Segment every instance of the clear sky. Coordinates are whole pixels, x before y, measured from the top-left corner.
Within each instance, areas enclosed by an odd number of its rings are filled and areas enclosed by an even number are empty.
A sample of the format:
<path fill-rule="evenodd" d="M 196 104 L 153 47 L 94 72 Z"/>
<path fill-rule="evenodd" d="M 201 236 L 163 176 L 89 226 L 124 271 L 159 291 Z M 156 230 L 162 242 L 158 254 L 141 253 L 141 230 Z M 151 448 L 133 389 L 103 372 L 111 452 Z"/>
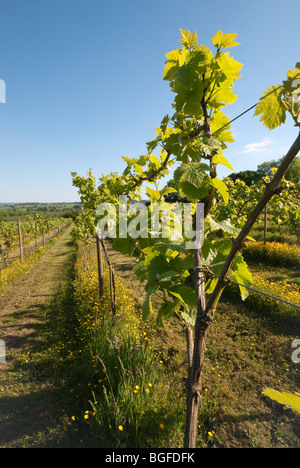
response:
<path fill-rule="evenodd" d="M 233 117 L 257 102 L 263 91 L 284 80 L 286 70 L 293 69 L 299 60 L 299 0 L 291 0 L 286 4 L 277 0 L 228 1 L 176 0 L 103 1 L 99 0 L 0 0 L 0 78 L 6 82 L 6 104 L 0 103 L 0 202 L 65 202 L 78 200 L 77 190 L 72 187 L 71 170 L 83 176 L 91 167 L 96 176 L 114 171 L 122 171 L 125 166 L 120 156 L 136 157 L 146 152 L 145 143 L 155 137 L 154 129 L 167 113 L 171 114 L 173 97 L 168 85 L 162 78 L 166 52 L 180 47 L 180 29 L 196 30 L 201 43 L 212 47 L 210 40 L 220 28 L 224 33 L 238 33 L 239 46 L 231 49 L 231 55 L 244 64 L 242 76 L 234 87 L 239 100 L 224 112 Z M 298 135 L 291 118 L 287 124 L 271 132 L 262 125 L 252 111 L 233 124 L 232 128 L 236 143 L 230 145 L 226 155 L 236 171 L 254 169 L 262 162 L 281 158 Z M 228 175 L 228 170 L 224 170 L 219 176 Z"/>

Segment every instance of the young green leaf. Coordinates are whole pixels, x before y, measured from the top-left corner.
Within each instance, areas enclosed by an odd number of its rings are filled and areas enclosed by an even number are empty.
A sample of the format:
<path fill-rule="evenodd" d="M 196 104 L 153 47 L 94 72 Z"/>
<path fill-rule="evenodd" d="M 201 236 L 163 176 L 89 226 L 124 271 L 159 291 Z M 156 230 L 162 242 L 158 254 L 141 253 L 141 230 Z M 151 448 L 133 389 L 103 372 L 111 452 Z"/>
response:
<path fill-rule="evenodd" d="M 232 171 L 234 171 L 233 167 L 232 166 L 226 158 L 221 154 L 217 154 L 213 156 L 212 161 L 213 164 L 221 164 L 225 166 Z"/>
<path fill-rule="evenodd" d="M 214 231 L 222 230 L 224 234 L 226 234 L 232 236 L 238 236 L 240 232 L 240 229 L 233 226 L 231 224 L 229 219 L 218 222 L 216 221 L 209 215 L 206 219 L 208 225 L 211 232 L 216 232 Z"/>
<path fill-rule="evenodd" d="M 191 203 L 196 203 L 205 198 L 208 194 L 210 190 L 210 180 L 208 176 L 206 176 L 203 180 L 203 184 L 199 187 L 198 188 L 194 185 L 187 181 L 181 181 L 179 185 L 179 188 L 180 196 L 184 198 L 185 196 Z"/>
<path fill-rule="evenodd" d="M 234 41 L 236 40 L 237 34 L 225 34 L 221 31 L 219 30 L 216 34 L 212 40 L 213 45 L 221 49 L 228 48 L 240 45 L 240 43 Z"/>
<path fill-rule="evenodd" d="M 185 64 L 180 67 L 173 75 L 173 79 L 177 82 L 177 85 L 179 85 L 186 90 L 190 89 L 192 88 L 195 81 L 195 74 L 191 68 L 190 66 Z"/>
<path fill-rule="evenodd" d="M 145 301 L 142 307 L 142 314 L 143 320 L 146 320 L 150 314 L 151 312 L 152 314 L 153 310 L 151 299 L 151 295 L 155 293 L 157 290 L 158 289 L 157 286 L 153 286 L 148 290 L 147 295 Z"/>
<path fill-rule="evenodd" d="M 210 169 L 211 168 L 207 165 L 202 163 L 191 163 L 188 165 L 183 165 L 184 169 L 184 171 L 181 178 L 181 181 L 188 182 L 198 188 L 202 185 L 204 180 L 207 175 L 204 171 L 209 171 Z"/>
<path fill-rule="evenodd" d="M 253 284 L 253 280 L 252 275 L 246 263 L 243 258 L 243 256 L 239 253 L 234 264 L 232 268 L 232 275 L 237 282 L 246 286 L 252 286 Z M 241 286 L 239 286 L 241 294 L 242 300 L 244 300 L 248 297 L 249 293 L 249 292 L 245 287 Z"/>
<path fill-rule="evenodd" d="M 188 286 L 174 286 L 175 291 L 173 290 L 169 290 L 168 292 L 175 297 L 181 301 L 185 306 L 190 307 L 197 307 L 197 304 L 196 297 L 193 290 L 187 287 Z"/>
<path fill-rule="evenodd" d="M 176 301 L 166 301 L 163 303 L 158 311 L 157 317 L 156 321 L 159 326 L 163 326 L 163 319 L 167 319 L 172 316 L 175 312 L 179 310 L 181 304 L 181 300 L 179 299 L 174 300 Z"/>
<path fill-rule="evenodd" d="M 191 35 L 191 32 L 187 30 L 184 30 L 180 29 L 182 35 L 182 39 L 180 41 L 184 48 L 190 49 L 194 48 L 197 44 L 198 42 L 198 38 L 195 30 Z"/>
<path fill-rule="evenodd" d="M 299 414 L 300 414 L 300 395 L 291 393 L 289 392 L 281 392 L 271 388 L 266 388 L 262 393 L 272 399 L 283 405 L 287 408 L 291 409 L 295 412 Z"/>
<path fill-rule="evenodd" d="M 277 86 L 273 86 L 264 92 L 264 97 L 261 98 L 260 102 L 257 106 L 254 116 L 262 114 L 260 119 L 267 128 L 271 130 L 285 123 L 286 119 L 286 109 L 282 101 L 282 86 L 278 85 Z"/>
<path fill-rule="evenodd" d="M 215 178 L 210 180 L 210 184 L 216 188 L 219 192 L 223 199 L 225 203 L 228 203 L 229 199 L 229 195 L 227 186 L 226 185 L 222 180 Z"/>

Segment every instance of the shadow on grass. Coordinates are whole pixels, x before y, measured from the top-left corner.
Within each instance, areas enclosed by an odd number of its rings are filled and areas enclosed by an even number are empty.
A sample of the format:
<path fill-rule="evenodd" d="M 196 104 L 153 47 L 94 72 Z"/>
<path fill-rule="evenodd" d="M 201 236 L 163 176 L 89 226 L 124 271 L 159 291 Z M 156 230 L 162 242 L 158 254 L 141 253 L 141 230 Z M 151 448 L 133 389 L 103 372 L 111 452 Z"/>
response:
<path fill-rule="evenodd" d="M 61 396 L 64 391 L 64 388 L 54 389 L 48 389 L 46 388 L 40 391 L 34 392 L 27 395 L 14 397 L 1 397 L 0 402 L 1 423 L 0 430 L 0 439 L 1 447 L 28 448 L 80 448 L 80 446 L 88 446 L 90 438 L 88 426 L 70 425 L 68 416 L 64 409 L 62 402 Z"/>
<path fill-rule="evenodd" d="M 227 287 L 223 293 L 222 299 L 226 302 L 228 301 L 238 307 L 239 313 L 240 313 L 254 319 L 275 335 L 290 337 L 294 337 L 300 329 L 300 316 L 299 309 L 290 306 L 284 307 L 281 303 L 274 300 L 269 302 L 263 296 L 251 295 L 243 302 L 241 299 L 240 294 L 234 287 Z"/>
<path fill-rule="evenodd" d="M 75 331 L 75 324 L 73 314 L 72 290 L 70 286 L 74 276 L 74 256 L 69 256 L 65 277 L 65 286 L 61 286 L 51 301 L 46 304 L 36 305 L 19 310 L 10 315 L 10 326 L 11 334 L 5 336 L 7 349 L 11 350 L 7 357 L 7 367 L 0 367 L 0 387 L 4 386 L 4 391 L 0 397 L 0 448 L 12 448 L 90 448 L 99 446 L 98 441 L 93 438 L 89 426 L 84 422 L 83 415 L 84 411 L 81 404 L 80 392 L 73 392 L 72 387 L 78 376 L 79 371 L 75 360 L 71 361 L 61 356 L 58 350 L 61 343 L 72 343 L 72 335 Z M 74 422 L 72 416 L 77 417 Z"/>

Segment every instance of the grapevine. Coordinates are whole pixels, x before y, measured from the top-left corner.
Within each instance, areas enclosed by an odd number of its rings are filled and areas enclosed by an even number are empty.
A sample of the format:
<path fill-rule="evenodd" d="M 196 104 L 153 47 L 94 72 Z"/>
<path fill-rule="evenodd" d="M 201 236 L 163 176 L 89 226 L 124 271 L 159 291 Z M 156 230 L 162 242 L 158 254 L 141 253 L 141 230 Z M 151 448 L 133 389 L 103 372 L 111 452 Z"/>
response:
<path fill-rule="evenodd" d="M 163 294 L 164 302 L 157 311 L 157 320 L 159 324 L 174 314 L 184 321 L 187 330 L 189 365 L 186 389 L 187 393 L 187 411 L 184 444 L 186 448 L 196 447 L 198 409 L 201 401 L 202 373 L 206 344 L 206 333 L 213 320 L 222 293 L 229 280 L 237 281 L 243 300 L 249 295 L 245 287 L 253 284 L 252 276 L 241 252 L 243 245 L 267 204 L 271 204 L 274 216 L 286 220 L 283 207 L 287 184 L 282 178 L 300 150 L 300 135 L 296 140 L 273 176 L 265 180 L 250 193 L 240 184 L 232 184 L 217 177 L 219 164 L 234 170 L 223 153 L 234 140 L 230 128 L 230 121 L 222 109 L 235 102 L 237 97 L 233 91 L 234 82 L 240 77 L 242 65 L 230 56 L 230 49 L 238 45 L 235 34 L 224 34 L 219 30 L 212 40 L 213 51 L 198 42 L 197 34 L 181 29 L 181 48 L 168 52 L 163 75 L 175 96 L 173 104 L 174 114 L 164 116 L 153 140 L 147 143 L 147 153 L 136 158 L 122 157 L 127 165 L 122 175 L 114 173 L 101 177 L 98 184 L 90 171 L 86 179 L 72 172 L 74 186 L 78 187 L 84 208 L 83 221 L 87 215 L 88 220 L 80 235 L 85 236 L 94 235 L 92 225 L 98 221 L 95 211 L 99 203 L 110 202 L 117 206 L 121 195 L 127 195 L 130 207 L 141 198 L 141 188 L 146 184 L 145 189 L 151 204 L 148 210 L 148 218 L 141 230 L 145 235 L 135 238 L 118 238 L 113 240 L 113 247 L 127 253 L 138 253 L 138 262 L 134 270 L 141 281 L 146 281 L 146 299 L 142 309 L 145 320 L 153 313 L 152 296 Z M 203 245 L 195 247 L 191 250 L 186 248 L 186 237 L 169 239 L 150 236 L 151 226 L 151 214 L 156 203 L 163 202 L 165 210 L 172 210 L 171 205 L 163 201 L 167 194 L 177 191 L 172 186 L 159 190 L 158 181 L 168 175 L 172 168 L 181 198 L 191 203 L 194 211 L 194 228 L 196 224 L 196 204 L 203 203 L 205 220 Z M 286 80 L 280 85 L 274 86 L 267 90 L 256 107 L 255 115 L 261 115 L 261 120 L 270 130 L 286 122 L 289 113 L 295 124 L 299 126 L 299 115 L 296 111 L 294 81 L 300 74 L 299 62 L 294 70 L 288 71 Z M 243 201 L 231 207 L 237 189 L 244 190 Z M 159 213 L 157 221 L 158 233 L 162 228 L 163 218 Z M 296 226 L 299 212 L 297 207 L 291 221 Z M 170 230 L 176 228 L 176 214 L 173 214 Z M 128 222 L 132 221 L 133 210 L 128 209 Z"/>

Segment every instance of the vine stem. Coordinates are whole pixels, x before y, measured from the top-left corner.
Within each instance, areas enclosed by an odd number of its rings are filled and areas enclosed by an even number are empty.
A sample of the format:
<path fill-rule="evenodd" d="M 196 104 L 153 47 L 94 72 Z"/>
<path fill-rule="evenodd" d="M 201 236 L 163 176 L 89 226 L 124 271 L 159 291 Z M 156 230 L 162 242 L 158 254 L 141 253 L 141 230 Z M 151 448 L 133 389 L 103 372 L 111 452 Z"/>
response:
<path fill-rule="evenodd" d="M 233 240 L 232 247 L 215 288 L 206 304 L 205 303 L 205 284 L 203 278 L 198 274 L 196 283 L 197 305 L 197 313 L 195 325 L 193 357 L 189 371 L 189 377 L 187 383 L 187 410 L 184 443 L 184 448 L 196 448 L 197 442 L 197 433 L 199 405 L 201 401 L 201 381 L 205 350 L 205 338 L 207 329 L 211 323 L 223 291 L 228 281 L 227 275 L 229 274 L 238 254 L 242 247 L 254 224 L 272 197 L 276 194 L 280 195 L 282 191 L 281 182 L 286 172 L 294 159 L 300 151 L 300 133 L 297 138 L 286 155 L 270 183 L 266 184 L 266 188 L 264 193 L 247 220 L 243 228 L 237 238 Z M 195 265 L 200 269 L 202 262 L 201 251 L 195 252 Z"/>

